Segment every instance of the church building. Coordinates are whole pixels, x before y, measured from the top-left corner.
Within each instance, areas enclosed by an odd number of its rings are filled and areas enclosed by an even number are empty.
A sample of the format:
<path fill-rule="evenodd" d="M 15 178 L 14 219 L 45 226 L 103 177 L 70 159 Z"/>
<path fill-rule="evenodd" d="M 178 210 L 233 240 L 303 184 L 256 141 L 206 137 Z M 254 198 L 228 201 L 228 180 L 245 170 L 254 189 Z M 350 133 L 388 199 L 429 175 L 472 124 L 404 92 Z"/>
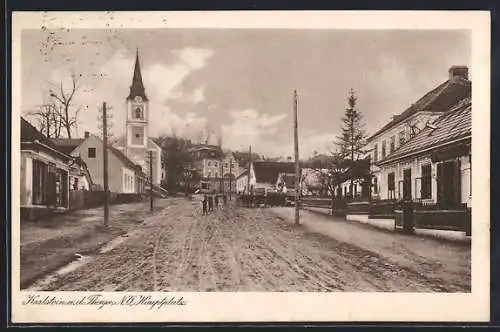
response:
<path fill-rule="evenodd" d="M 152 159 L 152 179 L 154 185 L 160 185 L 161 179 L 161 149 L 153 140 L 150 136 L 149 126 L 150 114 L 149 100 L 146 94 L 141 72 L 138 49 L 137 51 L 133 76 L 129 93 L 126 99 L 126 106 L 125 137 L 120 148 L 126 156 L 141 167 L 144 173 L 150 176 L 150 163 Z"/>

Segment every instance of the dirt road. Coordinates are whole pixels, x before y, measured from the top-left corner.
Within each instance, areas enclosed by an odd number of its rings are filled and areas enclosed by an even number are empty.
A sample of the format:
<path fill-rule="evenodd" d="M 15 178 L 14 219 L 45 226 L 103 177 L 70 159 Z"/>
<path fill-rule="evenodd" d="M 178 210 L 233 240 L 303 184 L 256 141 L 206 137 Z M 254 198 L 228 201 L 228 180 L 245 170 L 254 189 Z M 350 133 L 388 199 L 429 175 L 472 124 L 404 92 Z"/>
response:
<path fill-rule="evenodd" d="M 271 209 L 246 209 L 229 206 L 205 216 L 201 215 L 201 206 L 198 202 L 176 199 L 159 214 L 147 220 L 128 235 L 126 240 L 110 251 L 97 255 L 80 268 L 61 277 L 46 286 L 45 290 L 104 291 L 361 291 L 417 291 L 424 292 L 443 291 L 456 292 L 470 291 L 470 270 L 464 269 L 460 277 L 449 278 L 444 274 L 429 276 L 421 267 L 425 262 L 416 260 L 407 264 L 403 264 L 363 247 L 312 231 L 304 226 L 296 227 L 279 216 Z M 455 246 L 443 242 L 442 246 Z"/>

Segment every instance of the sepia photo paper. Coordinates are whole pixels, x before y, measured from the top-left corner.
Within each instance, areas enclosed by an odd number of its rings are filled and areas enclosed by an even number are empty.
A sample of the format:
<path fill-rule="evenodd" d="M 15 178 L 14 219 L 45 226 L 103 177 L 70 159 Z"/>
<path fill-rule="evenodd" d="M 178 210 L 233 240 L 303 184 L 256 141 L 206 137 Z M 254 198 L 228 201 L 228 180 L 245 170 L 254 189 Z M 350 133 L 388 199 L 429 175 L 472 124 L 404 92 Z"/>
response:
<path fill-rule="evenodd" d="M 13 323 L 333 322 L 338 321 L 484 322 L 489 320 L 490 236 L 489 232 L 490 20 L 488 11 L 293 11 L 135 12 L 14 12 L 12 18 L 12 129 L 11 307 Z"/>

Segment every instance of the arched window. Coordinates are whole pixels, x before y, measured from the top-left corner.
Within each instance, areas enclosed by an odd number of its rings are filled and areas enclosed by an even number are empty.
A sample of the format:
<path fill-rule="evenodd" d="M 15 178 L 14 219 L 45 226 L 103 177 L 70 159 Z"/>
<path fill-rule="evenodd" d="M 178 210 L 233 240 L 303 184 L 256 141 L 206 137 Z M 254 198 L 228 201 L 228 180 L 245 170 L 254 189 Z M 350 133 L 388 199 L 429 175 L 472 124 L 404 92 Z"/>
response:
<path fill-rule="evenodd" d="M 141 119 L 142 117 L 142 113 L 140 108 L 138 108 L 140 107 L 136 108 L 135 112 L 135 116 L 137 119 Z"/>

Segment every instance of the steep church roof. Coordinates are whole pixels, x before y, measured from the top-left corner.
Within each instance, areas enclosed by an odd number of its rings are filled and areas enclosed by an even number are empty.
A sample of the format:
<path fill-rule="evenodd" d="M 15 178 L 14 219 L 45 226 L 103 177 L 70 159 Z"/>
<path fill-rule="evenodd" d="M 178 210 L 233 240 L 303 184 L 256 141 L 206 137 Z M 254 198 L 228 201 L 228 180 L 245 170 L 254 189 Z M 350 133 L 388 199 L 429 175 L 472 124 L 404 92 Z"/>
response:
<path fill-rule="evenodd" d="M 141 96 L 144 101 L 148 101 L 148 99 L 145 93 L 145 89 L 143 84 L 141 71 L 140 66 L 138 49 L 137 48 L 136 57 L 134 71 L 132 82 L 132 84 L 130 87 L 130 92 L 128 98 L 127 96 L 127 100 L 132 100 L 137 96 Z"/>

